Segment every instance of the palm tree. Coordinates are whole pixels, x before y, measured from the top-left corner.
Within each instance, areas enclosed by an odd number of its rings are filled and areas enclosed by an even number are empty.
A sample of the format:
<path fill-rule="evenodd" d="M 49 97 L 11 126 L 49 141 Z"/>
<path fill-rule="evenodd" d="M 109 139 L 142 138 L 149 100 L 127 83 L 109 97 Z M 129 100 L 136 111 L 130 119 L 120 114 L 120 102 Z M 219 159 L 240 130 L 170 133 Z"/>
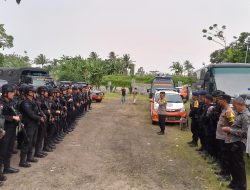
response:
<path fill-rule="evenodd" d="M 134 62 L 130 59 L 130 55 L 128 54 L 124 54 L 121 61 L 122 61 L 123 70 L 123 74 L 127 74 L 127 69 L 129 69 L 133 63 Z"/>
<path fill-rule="evenodd" d="M 184 65 L 184 69 L 186 72 L 189 77 L 192 73 L 194 69 L 194 68 L 191 62 L 187 60 L 186 60 L 183 65 Z"/>
<path fill-rule="evenodd" d="M 183 65 L 182 65 L 178 62 L 174 62 L 173 61 L 172 66 L 168 67 L 172 70 L 170 71 L 174 71 L 175 75 L 182 75 L 183 73 Z"/>
<path fill-rule="evenodd" d="M 98 54 L 95 52 L 91 52 L 89 56 L 89 59 L 94 59 L 95 60 L 99 58 Z"/>
<path fill-rule="evenodd" d="M 47 59 L 45 55 L 41 54 L 39 55 L 34 59 L 34 63 L 37 65 L 42 65 L 42 69 L 44 65 L 49 63 L 50 62 L 49 59 Z"/>
<path fill-rule="evenodd" d="M 115 52 L 111 51 L 113 52 L 110 52 L 108 57 L 110 61 L 111 60 L 115 60 L 117 58 L 117 54 L 116 56 Z"/>

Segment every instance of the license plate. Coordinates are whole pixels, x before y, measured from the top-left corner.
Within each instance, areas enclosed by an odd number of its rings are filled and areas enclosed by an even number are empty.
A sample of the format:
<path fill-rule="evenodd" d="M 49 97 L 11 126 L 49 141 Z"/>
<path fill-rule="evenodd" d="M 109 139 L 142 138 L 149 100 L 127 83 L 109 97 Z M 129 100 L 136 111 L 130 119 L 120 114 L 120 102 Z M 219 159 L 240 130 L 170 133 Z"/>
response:
<path fill-rule="evenodd" d="M 176 120 L 176 118 L 174 117 L 167 117 L 167 120 Z"/>

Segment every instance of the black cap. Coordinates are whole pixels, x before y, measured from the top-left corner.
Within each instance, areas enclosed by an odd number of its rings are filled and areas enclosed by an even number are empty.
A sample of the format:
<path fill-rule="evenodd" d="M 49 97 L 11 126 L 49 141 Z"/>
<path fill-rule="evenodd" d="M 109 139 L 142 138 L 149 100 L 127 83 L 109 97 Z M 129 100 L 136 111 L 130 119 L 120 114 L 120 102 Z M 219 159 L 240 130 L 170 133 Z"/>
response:
<path fill-rule="evenodd" d="M 217 97 L 223 95 L 225 95 L 225 92 L 220 90 L 217 90 L 213 92 L 212 95 L 213 97 Z"/>
<path fill-rule="evenodd" d="M 200 90 L 202 91 L 199 91 L 199 95 L 201 96 L 205 96 L 207 93 L 208 92 L 204 90 Z"/>
<path fill-rule="evenodd" d="M 205 98 L 211 101 L 213 101 L 213 96 L 209 94 L 207 94 Z"/>
<path fill-rule="evenodd" d="M 199 92 L 192 92 L 192 96 L 199 96 Z"/>
<path fill-rule="evenodd" d="M 226 94 L 224 94 L 217 97 L 224 100 L 225 100 L 229 103 L 231 100 L 231 96 Z"/>

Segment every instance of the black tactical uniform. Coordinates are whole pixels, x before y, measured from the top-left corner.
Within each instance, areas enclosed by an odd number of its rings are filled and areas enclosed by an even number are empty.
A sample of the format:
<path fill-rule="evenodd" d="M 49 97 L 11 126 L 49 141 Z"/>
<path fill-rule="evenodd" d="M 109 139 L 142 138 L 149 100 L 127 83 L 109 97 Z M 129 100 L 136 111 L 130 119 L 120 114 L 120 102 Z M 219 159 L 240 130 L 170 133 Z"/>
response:
<path fill-rule="evenodd" d="M 191 131 L 193 135 L 192 136 L 192 141 L 191 141 L 187 143 L 191 145 L 189 146 L 198 146 L 198 141 L 199 135 L 198 137 L 199 119 L 198 113 L 199 111 L 199 101 L 197 100 L 190 102 L 190 111 L 189 116 L 191 119 Z M 197 92 L 193 92 L 192 96 L 194 97 L 198 97 L 199 95 L 199 93 Z"/>
<path fill-rule="evenodd" d="M 15 107 L 15 103 L 13 99 L 9 99 L 8 97 L 8 93 L 10 92 L 14 93 L 14 89 L 12 85 L 6 84 L 7 85 L 3 85 L 2 90 L 3 95 L 1 99 L 2 109 L 2 115 L 3 115 L 5 119 L 4 127 L 5 133 L 6 131 L 5 135 L 2 140 L 1 138 L 0 145 L 0 173 L 2 170 L 1 168 L 3 163 L 4 167 L 4 173 L 16 173 L 20 170 L 10 167 L 10 163 L 13 149 L 16 137 L 16 128 L 18 124 L 16 120 L 14 120 L 13 116 L 18 116 L 18 113 Z"/>
<path fill-rule="evenodd" d="M 5 135 L 4 127 L 4 123 L 5 121 L 4 116 L 2 116 L 2 109 L 3 107 L 0 103 L 0 145 L 2 142 L 3 138 Z M 2 170 L 2 169 L 1 167 L 0 174 L 0 186 L 2 186 L 7 179 L 7 177 L 3 175 Z M 0 158 L 1 160 L 3 159 L 1 158 Z"/>
<path fill-rule="evenodd" d="M 39 109 L 37 105 L 33 100 L 35 91 L 33 87 L 32 86 L 28 86 L 25 90 L 26 99 L 21 103 L 20 107 L 20 111 L 22 115 L 23 119 L 22 120 L 24 125 L 25 133 L 25 139 L 21 149 L 20 160 L 19 166 L 22 167 L 30 167 L 30 164 L 27 162 L 37 162 L 38 160 L 33 157 L 33 151 L 32 151 L 34 143 L 36 142 L 36 137 L 38 129 L 39 123 L 40 122 L 44 122 L 44 121 L 43 117 L 39 114 Z"/>
<path fill-rule="evenodd" d="M 49 118 L 49 110 L 46 98 L 44 97 L 44 93 L 49 91 L 48 90 L 47 87 L 43 86 L 40 86 L 37 91 L 39 95 L 35 100 L 39 108 L 40 115 L 43 115 L 45 122 L 41 123 L 40 124 L 38 128 L 37 140 L 35 146 L 35 157 L 42 158 L 48 155 L 46 154 L 48 153 L 43 152 L 43 144 L 46 144 L 47 130 L 48 123 L 47 118 Z"/>

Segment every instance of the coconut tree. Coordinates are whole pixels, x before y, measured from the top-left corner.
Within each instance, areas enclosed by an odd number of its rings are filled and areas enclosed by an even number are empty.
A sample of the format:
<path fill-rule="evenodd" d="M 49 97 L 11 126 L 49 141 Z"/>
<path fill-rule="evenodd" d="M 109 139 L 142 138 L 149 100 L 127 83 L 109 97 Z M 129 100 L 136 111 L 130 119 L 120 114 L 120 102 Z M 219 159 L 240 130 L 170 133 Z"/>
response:
<path fill-rule="evenodd" d="M 89 56 L 89 59 L 94 59 L 95 60 L 99 58 L 98 54 L 95 52 L 91 52 Z"/>
<path fill-rule="evenodd" d="M 184 67 L 184 69 L 188 76 L 190 76 L 192 73 L 194 69 L 194 68 L 191 62 L 187 60 L 186 60 L 183 65 Z"/>
<path fill-rule="evenodd" d="M 41 65 L 42 67 L 42 69 L 44 65 L 50 63 L 49 58 L 48 60 L 44 54 L 42 54 L 38 55 L 34 60 L 34 63 L 37 65 Z"/>
<path fill-rule="evenodd" d="M 169 68 L 172 70 L 170 71 L 174 71 L 175 75 L 182 75 L 183 73 L 183 65 L 180 64 L 180 62 L 173 62 L 171 66 Z"/>

